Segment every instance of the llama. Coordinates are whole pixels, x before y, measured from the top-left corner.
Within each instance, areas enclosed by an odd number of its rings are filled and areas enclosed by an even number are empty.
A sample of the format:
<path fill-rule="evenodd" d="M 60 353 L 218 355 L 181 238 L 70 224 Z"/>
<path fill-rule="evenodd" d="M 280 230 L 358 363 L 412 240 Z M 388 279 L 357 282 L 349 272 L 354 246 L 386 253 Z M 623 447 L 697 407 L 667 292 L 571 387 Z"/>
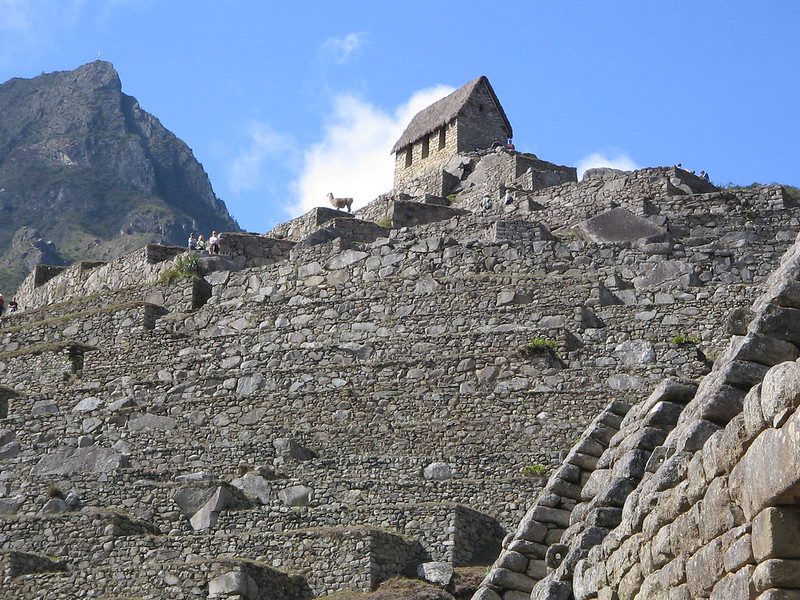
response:
<path fill-rule="evenodd" d="M 327 196 L 332 206 L 339 210 L 346 207 L 347 211 L 351 213 L 351 207 L 353 200 L 352 198 L 334 198 L 333 194 L 329 192 Z"/>

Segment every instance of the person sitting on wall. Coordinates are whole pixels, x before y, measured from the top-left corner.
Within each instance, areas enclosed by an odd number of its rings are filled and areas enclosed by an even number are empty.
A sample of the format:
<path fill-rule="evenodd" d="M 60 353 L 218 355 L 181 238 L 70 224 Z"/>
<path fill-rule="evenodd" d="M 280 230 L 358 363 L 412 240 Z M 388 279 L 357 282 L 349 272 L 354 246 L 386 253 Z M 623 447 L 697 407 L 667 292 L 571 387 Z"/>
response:
<path fill-rule="evenodd" d="M 196 250 L 201 253 L 207 250 L 207 243 L 203 235 L 201 233 L 197 239 L 196 246 Z"/>
<path fill-rule="evenodd" d="M 209 253 L 217 255 L 220 253 L 220 239 L 218 234 L 216 231 L 212 231 L 212 233 L 209 239 Z"/>
<path fill-rule="evenodd" d="M 189 237 L 187 246 L 190 251 L 192 251 L 196 250 L 197 239 L 194 232 L 192 232 Z"/>
<path fill-rule="evenodd" d="M 9 314 L 13 313 L 18 311 L 18 303 L 14 300 L 13 299 L 9 302 L 8 306 L 8 310 Z"/>
<path fill-rule="evenodd" d="M 508 150 L 514 151 L 515 150 L 515 146 L 511 138 L 508 138 L 505 148 Z"/>

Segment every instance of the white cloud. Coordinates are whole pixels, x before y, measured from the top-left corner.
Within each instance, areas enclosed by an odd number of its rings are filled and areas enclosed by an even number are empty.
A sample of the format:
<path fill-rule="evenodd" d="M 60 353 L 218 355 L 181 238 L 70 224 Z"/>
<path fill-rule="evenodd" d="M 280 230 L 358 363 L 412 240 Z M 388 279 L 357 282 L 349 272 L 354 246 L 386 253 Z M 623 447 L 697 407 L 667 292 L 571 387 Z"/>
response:
<path fill-rule="evenodd" d="M 452 87 L 440 85 L 413 93 L 409 100 L 391 112 L 386 112 L 351 94 L 342 94 L 334 97 L 333 108 L 324 125 L 322 138 L 304 151 L 302 169 L 292 185 L 297 201 L 286 209 L 290 216 L 297 216 L 316 206 L 327 206 L 326 193 L 331 192 L 337 197 L 353 197 L 353 208 L 362 206 L 392 188 L 394 163 L 390 150 L 413 116 L 422 109 L 453 91 Z"/>
<path fill-rule="evenodd" d="M 365 37 L 365 32 L 353 32 L 341 37 L 333 37 L 326 40 L 321 46 L 322 52 L 329 58 L 338 64 L 342 64 L 346 63 L 353 53 L 357 51 L 363 44 Z"/>
<path fill-rule="evenodd" d="M 274 130 L 268 123 L 254 122 L 249 127 L 247 144 L 228 165 L 228 180 L 231 191 L 236 194 L 257 189 L 265 185 L 263 174 L 265 164 L 269 161 L 279 161 L 289 165 L 297 159 L 296 144 L 292 137 Z"/>
<path fill-rule="evenodd" d="M 578 179 L 581 179 L 586 170 L 593 168 L 608 167 L 627 171 L 639 168 L 634 161 L 626 154 L 622 152 L 617 152 L 609 156 L 599 152 L 595 152 L 585 157 L 578 162 L 577 169 Z"/>

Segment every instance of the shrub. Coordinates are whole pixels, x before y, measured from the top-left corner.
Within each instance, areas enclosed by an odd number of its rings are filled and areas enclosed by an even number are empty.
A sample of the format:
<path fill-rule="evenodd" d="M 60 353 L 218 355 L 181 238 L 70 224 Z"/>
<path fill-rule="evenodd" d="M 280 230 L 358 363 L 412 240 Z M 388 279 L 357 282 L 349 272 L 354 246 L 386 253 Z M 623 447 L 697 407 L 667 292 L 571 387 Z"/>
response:
<path fill-rule="evenodd" d="M 557 341 L 553 339 L 544 337 L 537 336 L 533 338 L 529 341 L 529 348 L 533 350 L 553 350 L 557 349 L 558 345 Z"/>
<path fill-rule="evenodd" d="M 48 497 L 53 498 L 63 499 L 65 497 L 64 493 L 54 484 L 52 483 L 47 486 L 47 493 Z"/>
<path fill-rule="evenodd" d="M 376 223 L 381 227 L 386 228 L 391 228 L 392 226 L 392 220 L 390 216 L 385 216 L 377 221 Z"/>
<path fill-rule="evenodd" d="M 543 477 L 547 475 L 549 470 L 546 466 L 538 463 L 524 466 L 520 469 L 520 473 L 524 476 L 529 477 Z"/>
<path fill-rule="evenodd" d="M 178 256 L 175 260 L 174 265 L 160 275 L 159 280 L 163 283 L 171 283 L 177 279 L 193 279 L 198 277 L 198 259 L 195 254 L 190 253 L 184 256 Z"/>
<path fill-rule="evenodd" d="M 699 343 L 699 339 L 694 336 L 688 336 L 678 335 L 671 338 L 671 343 L 675 345 L 695 345 Z"/>

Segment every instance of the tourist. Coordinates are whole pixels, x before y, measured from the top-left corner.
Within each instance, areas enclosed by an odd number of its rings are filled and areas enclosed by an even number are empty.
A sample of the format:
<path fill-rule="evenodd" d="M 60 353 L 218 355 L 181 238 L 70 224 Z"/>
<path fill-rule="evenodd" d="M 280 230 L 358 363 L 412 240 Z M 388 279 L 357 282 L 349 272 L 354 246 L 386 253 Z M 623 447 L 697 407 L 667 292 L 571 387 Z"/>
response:
<path fill-rule="evenodd" d="M 2 293 L 0 293 L 0 317 L 2 317 L 5 310 L 5 301 Z"/>
<path fill-rule="evenodd" d="M 490 208 L 492 203 L 491 202 L 490 198 L 488 196 L 484 196 L 481 202 L 481 207 L 485 210 Z"/>
<path fill-rule="evenodd" d="M 203 235 L 201 234 L 198 238 L 196 242 L 196 250 L 201 253 L 205 251 L 207 248 L 207 244 L 205 239 Z"/>
<path fill-rule="evenodd" d="M 510 190 L 507 189 L 504 196 L 504 203 L 505 205 L 509 205 L 513 204 L 514 199 L 510 191 Z"/>
<path fill-rule="evenodd" d="M 515 150 L 515 146 L 511 138 L 508 138 L 505 148 L 508 150 L 514 151 Z"/>
<path fill-rule="evenodd" d="M 14 300 L 13 299 L 9 302 L 8 306 L 8 310 L 9 314 L 13 313 L 18 311 L 18 303 Z"/>
<path fill-rule="evenodd" d="M 188 242 L 188 248 L 191 252 L 192 251 L 196 250 L 197 240 L 197 239 L 194 232 L 192 232 L 189 237 Z"/>
<path fill-rule="evenodd" d="M 220 251 L 220 239 L 218 234 L 216 231 L 212 231 L 212 233 L 209 239 L 209 253 L 217 255 Z"/>
<path fill-rule="evenodd" d="M 710 178 L 708 173 L 704 171 L 701 174 L 701 175 L 705 180 L 706 181 L 710 181 Z"/>

